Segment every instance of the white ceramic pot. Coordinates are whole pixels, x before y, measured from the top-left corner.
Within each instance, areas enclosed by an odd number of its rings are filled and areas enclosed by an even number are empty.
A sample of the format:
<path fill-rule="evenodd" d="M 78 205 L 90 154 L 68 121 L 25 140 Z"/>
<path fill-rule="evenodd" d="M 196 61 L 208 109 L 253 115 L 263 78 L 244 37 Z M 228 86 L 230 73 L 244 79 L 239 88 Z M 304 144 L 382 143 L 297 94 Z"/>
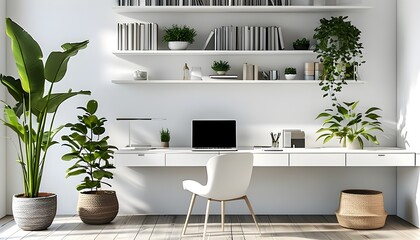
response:
<path fill-rule="evenodd" d="M 188 48 L 189 44 L 189 42 L 179 41 L 170 41 L 169 43 L 168 41 L 168 46 L 170 50 L 186 50 Z"/>
<path fill-rule="evenodd" d="M 295 79 L 296 75 L 297 74 L 285 74 L 286 81 L 287 80 L 291 80 Z"/>
<path fill-rule="evenodd" d="M 215 72 L 219 75 L 225 75 L 226 73 L 226 71 L 217 71 Z"/>

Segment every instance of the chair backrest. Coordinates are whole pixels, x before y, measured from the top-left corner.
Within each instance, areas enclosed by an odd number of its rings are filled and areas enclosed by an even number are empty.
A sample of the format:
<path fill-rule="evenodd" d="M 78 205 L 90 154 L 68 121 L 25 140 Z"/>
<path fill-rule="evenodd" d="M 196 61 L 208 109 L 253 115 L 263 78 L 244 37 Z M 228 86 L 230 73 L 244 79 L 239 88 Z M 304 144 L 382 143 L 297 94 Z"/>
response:
<path fill-rule="evenodd" d="M 225 154 L 213 157 L 206 164 L 208 181 L 206 186 L 208 190 L 207 197 L 217 200 L 228 200 L 238 198 L 244 196 L 246 194 L 251 178 L 253 166 L 253 153 L 233 153 L 229 154 Z"/>

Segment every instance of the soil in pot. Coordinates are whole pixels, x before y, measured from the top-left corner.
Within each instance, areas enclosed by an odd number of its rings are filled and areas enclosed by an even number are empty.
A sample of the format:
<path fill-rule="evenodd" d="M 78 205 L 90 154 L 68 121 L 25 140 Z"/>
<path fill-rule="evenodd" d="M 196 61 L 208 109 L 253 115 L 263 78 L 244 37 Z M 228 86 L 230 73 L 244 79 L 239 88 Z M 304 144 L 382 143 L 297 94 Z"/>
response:
<path fill-rule="evenodd" d="M 117 196 L 115 191 L 106 191 L 102 190 L 100 191 L 94 191 L 80 192 L 79 196 L 77 209 L 79 216 L 84 223 L 89 224 L 96 225 L 109 223 L 117 216 L 119 207 Z"/>
<path fill-rule="evenodd" d="M 28 198 L 21 194 L 17 194 L 13 196 L 12 208 L 14 220 L 21 230 L 30 231 L 45 230 L 51 225 L 54 219 L 56 214 L 57 204 L 57 195 L 50 193 L 39 193 L 38 197 L 34 198 Z"/>

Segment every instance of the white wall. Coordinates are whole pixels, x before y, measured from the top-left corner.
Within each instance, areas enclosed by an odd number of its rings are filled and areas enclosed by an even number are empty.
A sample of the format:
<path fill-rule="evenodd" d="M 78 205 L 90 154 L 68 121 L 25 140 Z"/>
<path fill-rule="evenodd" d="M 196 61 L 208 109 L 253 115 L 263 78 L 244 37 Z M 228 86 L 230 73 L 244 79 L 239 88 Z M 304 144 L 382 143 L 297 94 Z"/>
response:
<path fill-rule="evenodd" d="M 398 0 L 397 9 L 397 92 L 398 146 L 408 148 L 419 153 L 420 149 L 420 140 L 419 135 L 420 127 L 419 123 L 420 119 L 420 113 L 419 109 L 420 103 L 420 55 L 419 57 L 420 47 L 417 40 L 420 38 L 420 31 L 416 23 L 420 20 L 420 16 L 416 10 L 420 8 L 420 2 L 408 0 Z M 397 206 L 398 210 L 398 215 L 411 222 L 416 226 L 420 226 L 420 211 L 419 207 L 420 203 L 420 167 L 415 168 L 402 168 L 398 170 L 398 195 L 400 204 Z M 417 160 L 420 156 L 417 153 Z"/>
<path fill-rule="evenodd" d="M 238 120 L 238 130 L 239 146 L 270 144 L 269 132 L 290 128 L 300 128 L 306 131 L 308 147 L 322 146 L 321 142 L 315 142 L 315 132 L 322 122 L 314 120 L 315 116 L 329 105 L 316 84 L 265 85 L 116 85 L 111 83 L 111 79 L 128 78 L 135 69 L 147 69 L 153 79 L 182 78 L 182 65 L 186 62 L 191 66 L 201 66 L 204 74 L 209 74 L 211 61 L 221 59 L 228 60 L 236 72 L 244 62 L 259 64 L 267 69 L 282 69 L 286 66 L 295 66 L 302 72 L 304 61 L 313 61 L 313 57 L 299 56 L 178 56 L 116 57 L 111 53 L 116 47 L 116 20 L 125 21 L 143 20 L 159 22 L 161 27 L 174 23 L 187 24 L 200 30 L 197 41 L 193 48 L 200 48 L 210 29 L 224 24 L 251 25 L 280 25 L 284 30 L 286 44 L 290 49 L 293 39 L 304 37 L 311 38 L 320 18 L 328 17 L 328 13 L 256 14 L 253 18 L 239 14 L 141 14 L 115 15 L 111 8 L 117 2 L 113 0 L 69 0 L 65 1 L 43 0 L 33 1 L 16 0 L 8 2 L 8 15 L 21 24 L 41 44 L 45 55 L 67 41 L 91 40 L 90 45 L 70 62 L 68 74 L 59 88 L 92 90 L 93 96 L 100 102 L 100 113 L 108 118 L 108 129 L 114 144 L 121 146 L 127 143 L 127 123 L 114 121 L 116 117 L 135 116 L 166 117 L 166 121 L 137 123 L 133 125 L 137 135 L 146 136 L 149 142 L 157 143 L 159 128 L 168 126 L 173 136 L 171 146 L 190 146 L 190 119 L 195 118 L 234 118 Z M 360 107 L 381 106 L 385 131 L 379 138 L 383 146 L 396 146 L 396 69 L 396 38 L 396 0 L 373 0 L 364 2 L 374 8 L 365 11 L 344 13 L 362 30 L 366 64 L 361 68 L 361 76 L 367 83 L 346 86 L 341 96 L 344 101 L 361 100 Z M 177 169 L 150 169 L 122 168 L 117 170 L 113 184 L 119 195 L 122 212 L 185 212 L 189 196 L 181 190 L 181 180 L 187 177 L 198 177 L 203 171 L 197 168 Z M 64 179 L 64 171 L 70 165 L 59 160 L 66 150 L 57 146 L 49 154 L 42 190 L 57 193 L 59 198 L 58 213 L 75 213 L 77 194 L 74 188 L 79 179 Z M 12 173 L 8 178 L 8 201 L 13 193 L 21 192 L 20 172 L 11 152 L 8 156 L 8 171 Z M 256 191 L 263 187 L 277 187 L 285 182 L 277 178 L 284 170 L 257 170 L 256 181 L 265 183 L 255 187 Z M 392 207 L 395 202 L 395 178 L 386 171 L 379 170 L 378 178 L 390 183 L 381 187 L 369 181 L 363 185 L 377 187 L 389 194 L 389 212 L 396 212 Z M 334 197 L 339 194 L 328 189 L 340 190 L 344 183 L 349 187 L 361 185 L 358 181 L 348 182 L 349 177 L 337 182 L 334 173 L 324 180 L 325 184 L 317 185 L 320 194 L 326 191 Z M 86 103 L 89 97 L 78 97 L 66 103 L 57 117 L 57 122 L 75 121 L 75 107 Z M 297 181 L 297 185 L 289 185 L 288 192 L 277 192 L 269 199 L 281 199 L 303 183 L 319 175 L 312 175 L 310 169 L 301 169 L 296 174 L 311 176 Z M 254 199 L 255 208 L 264 212 L 285 210 L 268 204 L 265 199 Z M 320 203 L 312 208 L 331 213 L 334 207 L 325 207 Z M 357 173 L 357 169 L 340 170 L 350 175 Z M 8 72 L 15 73 L 14 64 L 8 64 Z M 169 192 L 175 194 L 174 201 L 167 201 Z M 307 199 L 310 193 L 305 193 L 301 197 Z M 8 62 L 12 63 L 13 59 L 9 53 Z M 277 180 L 267 182 L 264 178 Z M 338 146 L 337 142 L 329 144 Z M 294 209 L 303 208 L 297 205 Z"/>
<path fill-rule="evenodd" d="M 6 214 L 6 156 L 5 127 L 0 123 L 0 218 Z M 5 74 L 6 72 L 6 61 L 4 61 L 6 58 L 6 45 L 5 22 L 4 20 L 6 16 L 6 0 L 0 0 L 0 58 L 4 59 L 0 61 L 0 73 Z M 1 86 L 0 93 L 0 99 L 5 100 L 6 96 L 6 90 Z"/>

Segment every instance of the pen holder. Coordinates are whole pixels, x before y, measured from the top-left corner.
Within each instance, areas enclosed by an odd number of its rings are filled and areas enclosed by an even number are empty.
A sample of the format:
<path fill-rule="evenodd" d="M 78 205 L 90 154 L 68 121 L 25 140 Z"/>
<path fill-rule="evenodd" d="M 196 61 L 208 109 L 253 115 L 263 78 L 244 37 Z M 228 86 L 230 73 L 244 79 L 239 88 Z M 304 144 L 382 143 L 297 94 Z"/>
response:
<path fill-rule="evenodd" d="M 279 141 L 272 141 L 272 146 L 270 147 L 275 148 L 279 148 Z"/>

